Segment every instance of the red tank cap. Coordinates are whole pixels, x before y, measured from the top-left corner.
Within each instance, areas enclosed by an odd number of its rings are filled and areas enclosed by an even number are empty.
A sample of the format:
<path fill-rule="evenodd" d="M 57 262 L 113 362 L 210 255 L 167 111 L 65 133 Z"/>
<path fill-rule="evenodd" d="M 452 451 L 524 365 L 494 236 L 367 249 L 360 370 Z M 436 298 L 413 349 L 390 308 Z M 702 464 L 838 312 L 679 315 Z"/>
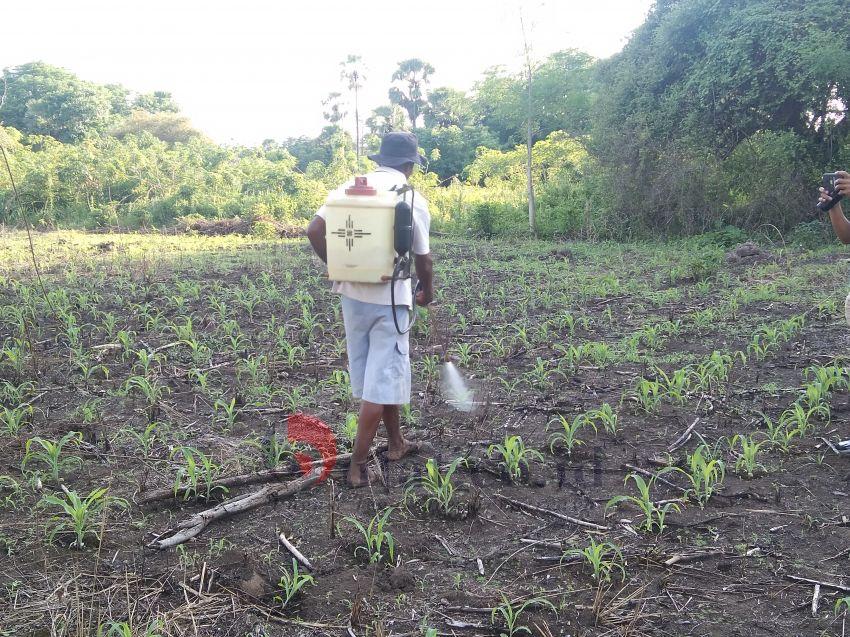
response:
<path fill-rule="evenodd" d="M 355 177 L 355 185 L 344 190 L 346 195 L 360 195 L 373 196 L 377 194 L 377 190 L 367 184 L 367 178 L 364 176 Z"/>

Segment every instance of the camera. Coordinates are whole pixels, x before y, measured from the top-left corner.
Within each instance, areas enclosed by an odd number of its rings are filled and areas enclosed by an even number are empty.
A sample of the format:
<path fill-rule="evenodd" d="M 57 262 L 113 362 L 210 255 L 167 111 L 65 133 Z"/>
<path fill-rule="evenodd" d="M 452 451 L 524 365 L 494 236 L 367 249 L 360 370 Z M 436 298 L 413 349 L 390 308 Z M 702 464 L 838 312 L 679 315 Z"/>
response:
<path fill-rule="evenodd" d="M 827 202 L 819 202 L 817 205 L 818 210 L 825 212 L 829 211 L 843 199 L 842 195 L 836 193 L 836 181 L 838 178 L 838 173 L 825 173 L 823 176 L 823 187 L 831 198 L 831 200 Z"/>
<path fill-rule="evenodd" d="M 838 173 L 827 173 L 823 175 L 823 186 L 827 193 L 831 195 L 835 192 L 836 188 L 836 181 L 838 177 Z"/>

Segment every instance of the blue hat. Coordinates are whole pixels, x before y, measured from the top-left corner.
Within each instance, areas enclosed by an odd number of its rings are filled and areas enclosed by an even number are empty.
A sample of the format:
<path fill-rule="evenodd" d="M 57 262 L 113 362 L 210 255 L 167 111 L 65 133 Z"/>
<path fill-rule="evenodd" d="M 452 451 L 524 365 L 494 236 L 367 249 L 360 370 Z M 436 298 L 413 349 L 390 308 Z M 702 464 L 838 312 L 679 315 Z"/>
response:
<path fill-rule="evenodd" d="M 379 153 L 367 157 L 380 165 L 395 167 L 411 162 L 421 166 L 425 161 L 425 157 L 418 153 L 418 139 L 412 132 L 389 132 L 382 139 Z"/>

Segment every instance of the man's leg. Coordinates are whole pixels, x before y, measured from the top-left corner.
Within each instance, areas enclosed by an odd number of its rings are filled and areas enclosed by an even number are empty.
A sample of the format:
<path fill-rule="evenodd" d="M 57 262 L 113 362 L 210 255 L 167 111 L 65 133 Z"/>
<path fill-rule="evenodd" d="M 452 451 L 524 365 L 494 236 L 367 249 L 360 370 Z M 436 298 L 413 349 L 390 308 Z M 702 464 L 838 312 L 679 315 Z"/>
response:
<path fill-rule="evenodd" d="M 352 457 L 348 474 L 348 482 L 356 487 L 364 483 L 364 469 L 368 461 L 368 455 L 384 412 L 384 406 L 362 400 L 360 409 L 357 432 L 353 447 Z"/>
<path fill-rule="evenodd" d="M 390 460 L 399 460 L 408 454 L 412 449 L 412 445 L 404 438 L 400 428 L 400 407 L 397 405 L 385 405 L 383 408 L 383 421 L 387 429 L 388 445 L 387 458 Z"/>

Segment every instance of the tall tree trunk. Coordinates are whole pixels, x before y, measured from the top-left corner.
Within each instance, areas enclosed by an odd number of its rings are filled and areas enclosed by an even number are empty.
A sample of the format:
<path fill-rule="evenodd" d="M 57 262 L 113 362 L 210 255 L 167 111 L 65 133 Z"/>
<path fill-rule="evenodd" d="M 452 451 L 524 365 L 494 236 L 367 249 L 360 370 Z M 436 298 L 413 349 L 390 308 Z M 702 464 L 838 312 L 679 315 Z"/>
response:
<path fill-rule="evenodd" d="M 534 238 L 537 238 L 536 209 L 535 195 L 532 172 L 532 148 L 533 144 L 532 135 L 533 98 L 532 91 L 532 67 L 530 51 L 523 20 L 522 15 L 520 15 L 520 19 L 522 31 L 526 62 L 527 78 L 527 138 L 526 142 L 527 150 L 526 167 L 529 223 L 530 232 Z"/>
<path fill-rule="evenodd" d="M 361 140 L 360 131 L 359 108 L 359 93 L 357 84 L 355 83 L 354 89 L 355 93 L 355 146 L 357 161 L 359 167 L 360 153 L 361 150 L 360 145 L 360 138 Z"/>

